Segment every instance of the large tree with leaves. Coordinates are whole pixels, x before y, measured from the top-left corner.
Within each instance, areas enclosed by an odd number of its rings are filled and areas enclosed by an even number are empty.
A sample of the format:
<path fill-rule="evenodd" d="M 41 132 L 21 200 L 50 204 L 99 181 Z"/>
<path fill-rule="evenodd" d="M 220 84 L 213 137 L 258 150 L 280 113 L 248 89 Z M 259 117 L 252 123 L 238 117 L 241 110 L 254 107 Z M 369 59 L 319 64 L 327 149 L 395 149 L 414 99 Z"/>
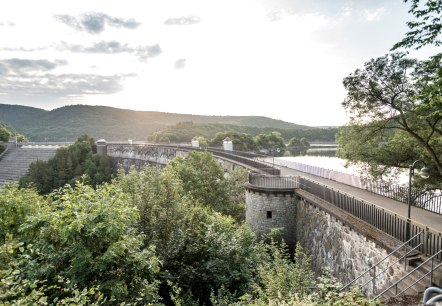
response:
<path fill-rule="evenodd" d="M 364 69 L 358 69 L 343 80 L 347 95 L 343 105 L 350 115 L 350 125 L 342 128 L 338 140 L 341 147 L 339 152 L 340 156 L 355 162 L 360 161 L 371 162 L 370 168 L 383 164 L 387 166 L 405 166 L 417 159 L 421 159 L 427 162 L 432 170 L 433 176 L 442 177 L 442 100 L 441 96 L 442 54 L 433 57 L 426 61 L 419 61 L 407 58 L 405 53 L 394 53 L 366 62 Z M 410 150 L 404 151 L 409 146 Z"/>

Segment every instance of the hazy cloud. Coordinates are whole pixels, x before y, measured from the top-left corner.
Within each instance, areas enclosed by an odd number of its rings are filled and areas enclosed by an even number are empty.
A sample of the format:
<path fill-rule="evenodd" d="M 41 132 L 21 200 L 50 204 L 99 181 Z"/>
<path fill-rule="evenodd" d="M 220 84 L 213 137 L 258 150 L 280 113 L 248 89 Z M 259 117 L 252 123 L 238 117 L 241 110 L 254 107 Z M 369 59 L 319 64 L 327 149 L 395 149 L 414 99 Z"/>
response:
<path fill-rule="evenodd" d="M 281 20 L 283 17 L 283 12 L 280 10 L 273 10 L 267 14 L 267 18 L 271 21 L 273 22 Z"/>
<path fill-rule="evenodd" d="M 349 11 L 365 14 L 365 10 L 369 12 L 368 18 L 373 18 L 371 15 L 373 11 L 377 11 L 382 7 L 391 3 L 391 1 L 385 0 L 374 1 L 370 0 L 361 0 L 357 1 L 339 0 L 330 1 L 322 0 L 312 0 L 308 1 L 296 0 L 256 0 L 266 5 L 269 11 L 267 18 L 271 21 L 280 21 L 286 14 L 293 15 L 316 14 L 328 16 L 335 16 L 333 17 L 344 15 L 348 16 Z"/>
<path fill-rule="evenodd" d="M 164 23 L 166 25 L 192 25 L 201 22 L 201 18 L 196 16 L 188 15 L 189 16 L 184 16 L 176 18 L 171 18 L 167 19 Z"/>
<path fill-rule="evenodd" d="M 102 41 L 95 43 L 91 46 L 87 46 L 70 44 L 64 42 L 57 48 L 64 50 L 68 50 L 72 52 L 91 53 L 118 54 L 116 53 L 129 53 L 133 54 L 138 57 L 140 61 L 145 61 L 149 58 L 155 57 L 162 53 L 161 47 L 157 44 L 150 46 L 143 46 L 131 47 L 126 43 L 121 43 L 117 41 L 114 40 L 110 41 Z"/>
<path fill-rule="evenodd" d="M 140 61 L 145 61 L 149 58 L 152 58 L 157 56 L 161 54 L 163 52 L 162 51 L 161 47 L 157 44 L 156 44 L 152 46 L 144 46 L 138 47 L 135 49 L 135 53 L 138 57 Z"/>
<path fill-rule="evenodd" d="M 178 59 L 175 63 L 174 68 L 177 69 L 181 69 L 185 68 L 186 64 L 186 59 L 182 58 L 183 59 Z"/>
<path fill-rule="evenodd" d="M 3 47 L 5 48 L 0 48 L 1 51 L 11 51 L 26 52 L 30 52 L 46 50 L 49 48 L 45 47 L 37 47 L 33 48 L 21 47 Z"/>
<path fill-rule="evenodd" d="M 54 15 L 55 19 L 71 27 L 80 31 L 85 31 L 92 34 L 98 34 L 104 31 L 106 26 L 118 27 L 122 27 L 128 29 L 134 29 L 138 27 L 141 23 L 133 19 L 124 19 L 120 18 L 112 17 L 103 13 L 90 12 L 92 13 L 86 13 L 79 16 L 63 15 Z"/>
<path fill-rule="evenodd" d="M 6 101 L 14 99 L 23 100 L 46 96 L 49 98 L 64 98 L 94 94 L 110 94 L 123 90 L 122 82 L 125 78 L 133 76 L 129 74 L 107 75 L 85 74 L 57 74 L 52 71 L 57 67 L 68 63 L 61 60 L 54 61 L 21 59 L 15 58 L 11 59 L 0 60 L 0 93 L 1 91 L 0 100 Z"/>
<path fill-rule="evenodd" d="M 11 21 L 0 21 L 0 26 L 15 26 L 15 23 Z"/>
<path fill-rule="evenodd" d="M 13 75 L 18 75 L 27 73 L 32 72 L 46 72 L 55 69 L 57 66 L 66 65 L 68 61 L 62 60 L 50 61 L 45 59 L 37 60 L 14 58 L 8 59 L 0 60 L 0 73 L 3 72 L 2 75 L 8 74 Z"/>

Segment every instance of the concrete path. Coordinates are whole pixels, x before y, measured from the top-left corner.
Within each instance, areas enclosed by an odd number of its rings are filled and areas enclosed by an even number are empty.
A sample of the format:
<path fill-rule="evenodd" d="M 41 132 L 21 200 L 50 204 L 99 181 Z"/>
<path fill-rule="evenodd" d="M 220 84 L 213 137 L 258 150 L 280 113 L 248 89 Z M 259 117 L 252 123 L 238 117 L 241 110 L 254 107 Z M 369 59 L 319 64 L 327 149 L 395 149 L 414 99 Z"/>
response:
<path fill-rule="evenodd" d="M 369 202 L 383 208 L 393 212 L 406 218 L 408 211 L 408 205 L 404 203 L 373 193 L 369 191 L 317 176 L 302 172 L 282 166 L 278 166 L 281 170 L 281 175 L 294 176 L 300 176 L 305 177 L 334 189 L 348 194 L 357 198 L 361 199 L 365 202 Z M 411 219 L 441 233 L 442 233 L 442 215 L 411 206 Z M 265 160 L 271 164 L 272 162 L 272 158 Z M 275 158 L 275 166 L 277 163 L 277 158 Z"/>

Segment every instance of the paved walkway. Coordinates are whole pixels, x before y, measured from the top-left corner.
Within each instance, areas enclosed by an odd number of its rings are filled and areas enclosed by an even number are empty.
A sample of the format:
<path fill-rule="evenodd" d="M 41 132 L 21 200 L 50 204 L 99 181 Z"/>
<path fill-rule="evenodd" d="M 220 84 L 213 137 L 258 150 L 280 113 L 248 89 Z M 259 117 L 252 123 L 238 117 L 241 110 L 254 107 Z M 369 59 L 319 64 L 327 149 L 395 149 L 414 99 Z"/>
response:
<path fill-rule="evenodd" d="M 296 176 L 302 176 L 327 186 L 358 198 L 384 208 L 393 212 L 406 218 L 408 211 L 408 205 L 404 203 L 370 192 L 366 190 L 355 187 L 331 180 L 306 173 L 302 172 L 282 166 L 279 166 L 281 170 L 281 175 Z M 411 219 L 441 233 L 442 233 L 442 215 L 411 206 Z M 267 162 L 271 163 L 273 158 L 268 158 Z M 277 163 L 277 158 L 275 158 L 275 166 Z"/>

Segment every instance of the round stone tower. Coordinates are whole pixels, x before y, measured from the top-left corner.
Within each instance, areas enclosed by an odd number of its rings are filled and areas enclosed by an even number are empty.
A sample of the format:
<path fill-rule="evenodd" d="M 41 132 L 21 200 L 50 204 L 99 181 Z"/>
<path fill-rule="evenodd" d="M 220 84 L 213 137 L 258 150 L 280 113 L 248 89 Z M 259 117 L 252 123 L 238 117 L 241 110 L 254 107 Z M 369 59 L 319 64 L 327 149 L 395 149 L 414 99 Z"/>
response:
<path fill-rule="evenodd" d="M 293 249 L 296 242 L 296 198 L 294 194 L 295 182 L 293 182 L 293 178 L 273 176 L 269 176 L 254 174 L 249 174 L 249 182 L 245 185 L 246 193 L 246 222 L 250 229 L 254 231 L 258 237 L 270 233 L 271 229 L 278 228 L 282 230 L 282 237 L 288 245 L 290 249 Z"/>
<path fill-rule="evenodd" d="M 96 141 L 97 153 L 99 155 L 107 155 L 107 143 L 105 139 L 101 139 Z"/>

